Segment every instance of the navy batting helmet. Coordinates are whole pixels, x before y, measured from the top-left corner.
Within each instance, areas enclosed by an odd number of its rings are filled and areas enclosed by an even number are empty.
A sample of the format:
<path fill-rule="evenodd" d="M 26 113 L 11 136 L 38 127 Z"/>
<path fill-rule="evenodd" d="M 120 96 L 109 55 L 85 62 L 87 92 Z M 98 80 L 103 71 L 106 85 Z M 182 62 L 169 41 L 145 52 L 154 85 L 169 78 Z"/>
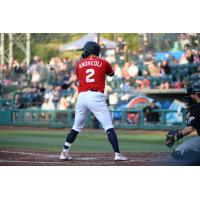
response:
<path fill-rule="evenodd" d="M 97 43 L 92 41 L 87 41 L 89 42 L 86 42 L 83 48 L 83 52 L 82 57 L 83 58 L 89 57 L 88 56 L 93 54 L 99 56 L 100 51 L 100 47 Z"/>

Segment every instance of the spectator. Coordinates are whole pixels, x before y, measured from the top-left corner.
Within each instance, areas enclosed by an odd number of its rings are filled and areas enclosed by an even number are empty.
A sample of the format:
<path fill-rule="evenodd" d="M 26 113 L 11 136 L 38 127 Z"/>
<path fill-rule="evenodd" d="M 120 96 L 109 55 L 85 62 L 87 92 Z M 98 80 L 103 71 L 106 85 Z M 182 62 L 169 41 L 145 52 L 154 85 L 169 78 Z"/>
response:
<path fill-rule="evenodd" d="M 2 67 L 3 79 L 7 79 L 8 81 L 10 74 L 9 67 L 7 63 L 5 64 L 3 64 Z"/>
<path fill-rule="evenodd" d="M 152 51 L 153 47 L 152 49 L 152 44 L 146 39 L 144 39 L 143 48 L 144 52 L 146 53 Z"/>
<path fill-rule="evenodd" d="M 174 87 L 175 89 L 179 89 L 183 87 L 181 81 L 176 81 Z"/>
<path fill-rule="evenodd" d="M 60 86 L 60 88 L 63 84 L 63 79 L 61 75 L 56 75 L 56 80 L 54 85 L 56 86 Z"/>
<path fill-rule="evenodd" d="M 194 63 L 200 63 L 200 51 L 199 50 L 195 50 L 193 51 L 194 59 Z"/>
<path fill-rule="evenodd" d="M 130 82 L 129 81 L 125 81 L 125 82 L 122 86 L 122 91 L 125 93 L 130 93 L 131 89 Z"/>
<path fill-rule="evenodd" d="M 129 80 L 130 78 L 129 69 L 130 63 L 128 62 L 126 62 L 123 67 L 121 73 L 122 73 L 122 77 L 126 80 Z"/>
<path fill-rule="evenodd" d="M 67 98 L 63 97 L 61 97 L 57 106 L 57 110 L 62 111 L 67 111 L 69 109 L 70 103 Z M 65 122 L 65 121 L 67 118 L 67 112 L 58 112 L 57 114 L 57 118 L 59 122 Z"/>
<path fill-rule="evenodd" d="M 12 65 L 13 69 L 14 67 L 15 74 L 18 74 L 23 72 L 23 68 L 20 66 L 19 62 L 15 59 L 14 58 Z"/>
<path fill-rule="evenodd" d="M 78 96 L 78 88 L 76 84 L 74 83 L 76 82 L 72 82 L 70 86 L 71 92 L 71 103 L 75 104 Z"/>
<path fill-rule="evenodd" d="M 59 70 L 59 73 L 62 74 L 66 72 L 67 72 L 67 64 L 63 63 L 62 62 Z"/>
<path fill-rule="evenodd" d="M 14 98 L 14 108 L 17 109 L 25 108 L 24 104 L 23 104 L 21 96 L 18 94 L 16 94 Z"/>
<path fill-rule="evenodd" d="M 121 79 L 122 75 L 122 72 L 120 71 L 122 71 L 118 64 L 117 63 L 114 65 L 115 77 L 118 77 L 116 78 Z"/>
<path fill-rule="evenodd" d="M 122 82 L 122 72 L 120 71 L 122 71 L 118 64 L 116 63 L 113 68 L 114 68 L 115 74 L 116 75 L 112 77 L 107 77 L 107 79 L 111 79 L 112 78 L 113 81 L 111 81 L 111 84 L 115 85 L 113 87 L 117 89 L 121 87 L 120 86 Z"/>
<path fill-rule="evenodd" d="M 51 91 L 53 97 L 52 100 L 56 106 L 59 102 L 60 100 L 60 93 L 61 87 L 59 86 L 53 86 L 52 90 Z"/>
<path fill-rule="evenodd" d="M 106 54 L 106 47 L 103 41 L 101 39 L 100 41 L 100 46 L 101 50 L 100 55 L 101 57 L 105 58 Z"/>
<path fill-rule="evenodd" d="M 70 79 L 69 80 L 72 84 L 72 82 L 76 82 L 77 78 L 74 70 L 71 70 L 70 75 Z"/>
<path fill-rule="evenodd" d="M 187 39 L 187 35 L 182 33 L 180 36 L 180 42 L 182 50 L 184 50 L 186 46 L 190 44 L 190 42 L 188 38 Z"/>
<path fill-rule="evenodd" d="M 54 93 L 53 95 L 54 92 L 53 91 L 55 87 L 56 86 L 50 85 L 49 84 L 45 92 L 45 97 L 51 100 L 52 102 L 54 98 Z"/>
<path fill-rule="evenodd" d="M 120 61 L 119 62 L 119 63 L 124 64 L 125 60 L 126 60 L 125 58 L 127 50 L 127 45 L 122 36 L 118 36 L 117 40 L 116 55 L 116 60 Z"/>
<path fill-rule="evenodd" d="M 23 68 L 20 66 L 19 62 L 15 59 L 14 59 L 11 66 L 11 77 L 13 81 L 19 81 L 20 77 L 23 72 Z"/>
<path fill-rule="evenodd" d="M 69 108 L 70 104 L 68 100 L 66 99 L 68 98 L 62 97 L 61 97 L 59 102 L 57 106 L 57 109 L 60 110 L 67 110 Z"/>
<path fill-rule="evenodd" d="M 36 84 L 40 82 L 40 74 L 35 70 L 36 71 L 32 71 L 31 77 L 32 75 L 31 79 L 31 83 L 34 83 L 32 84 L 36 83 Z"/>
<path fill-rule="evenodd" d="M 32 74 L 33 71 L 37 71 L 38 70 L 39 62 L 40 62 L 40 58 L 38 56 L 34 56 L 32 63 L 28 68 L 27 72 L 28 74 Z"/>
<path fill-rule="evenodd" d="M 42 83 L 39 83 L 38 90 L 39 88 L 39 92 L 43 95 L 44 94 L 46 90 L 44 82 L 40 82 Z"/>
<path fill-rule="evenodd" d="M 169 64 L 167 60 L 164 60 L 162 61 L 160 67 L 162 72 L 163 70 L 164 74 L 165 75 L 170 75 L 170 69 Z"/>
<path fill-rule="evenodd" d="M 48 72 L 47 65 L 41 60 L 38 67 L 38 72 L 40 77 L 40 81 L 43 82 L 45 82 L 47 80 L 49 71 Z"/>
<path fill-rule="evenodd" d="M 56 73 L 54 68 L 52 67 L 51 66 L 50 71 L 47 78 L 47 83 L 50 85 L 55 85 L 56 81 Z"/>
<path fill-rule="evenodd" d="M 199 44 L 199 43 L 196 33 L 190 33 L 189 35 L 189 39 L 190 43 L 193 48 L 197 48 Z"/>
<path fill-rule="evenodd" d="M 136 64 L 138 62 L 139 56 L 135 50 L 133 50 L 131 56 L 131 60 L 133 60 Z"/>
<path fill-rule="evenodd" d="M 194 56 L 192 50 L 188 49 L 187 51 L 186 49 L 186 58 L 189 64 L 190 64 L 194 62 Z"/>
<path fill-rule="evenodd" d="M 116 60 L 116 53 L 114 49 L 108 49 L 110 50 L 106 50 L 105 59 L 107 61 L 111 63 L 112 64 L 116 63 L 116 62 L 119 64 L 119 60 L 118 62 Z"/>
<path fill-rule="evenodd" d="M 140 84 L 141 89 L 150 88 L 151 86 L 151 84 L 150 79 L 149 81 L 147 77 L 143 77 L 145 78 L 141 81 L 141 86 Z"/>
<path fill-rule="evenodd" d="M 178 64 L 182 65 L 183 64 L 187 64 L 188 62 L 185 52 L 181 57 Z"/>
<path fill-rule="evenodd" d="M 161 83 L 159 87 L 159 89 L 169 89 L 170 85 L 167 81 L 165 81 Z"/>
<path fill-rule="evenodd" d="M 150 75 L 148 68 L 148 66 L 144 66 L 142 70 L 142 76 L 146 77 Z"/>
<path fill-rule="evenodd" d="M 146 120 L 147 124 L 148 122 L 154 124 L 158 123 L 160 121 L 159 116 L 160 118 L 160 113 L 158 112 L 153 111 L 160 108 L 157 106 L 156 107 L 155 101 L 151 101 L 149 105 L 143 108 L 143 111 L 145 115 Z"/>
<path fill-rule="evenodd" d="M 157 77 L 160 76 L 160 68 L 156 66 L 153 59 L 149 61 L 148 66 L 148 71 L 149 71 L 151 76 L 153 77 Z"/>
<path fill-rule="evenodd" d="M 70 76 L 68 72 L 66 72 L 63 77 L 62 80 L 62 89 L 68 89 L 69 88 L 71 84 L 70 80 Z"/>
<path fill-rule="evenodd" d="M 50 110 L 55 110 L 55 105 L 53 104 L 51 96 L 49 94 L 45 94 L 44 101 L 41 107 L 41 110 L 45 110 L 43 111 Z M 49 121 L 50 117 L 51 119 L 51 114 L 50 112 L 49 112 L 42 113 L 42 116 L 45 116 L 46 121 Z"/>
<path fill-rule="evenodd" d="M 134 78 L 138 76 L 138 72 L 139 72 L 138 66 L 136 66 L 134 61 L 131 61 L 131 63 L 128 69 L 129 76 L 132 78 Z"/>

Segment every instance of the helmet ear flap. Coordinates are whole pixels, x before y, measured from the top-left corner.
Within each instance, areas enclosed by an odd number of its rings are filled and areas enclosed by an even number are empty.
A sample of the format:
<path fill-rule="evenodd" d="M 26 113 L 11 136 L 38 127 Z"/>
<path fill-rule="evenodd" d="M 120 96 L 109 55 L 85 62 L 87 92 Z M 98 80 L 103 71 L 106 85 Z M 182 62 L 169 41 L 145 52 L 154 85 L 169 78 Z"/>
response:
<path fill-rule="evenodd" d="M 81 56 L 84 60 L 85 57 L 86 59 L 84 51 L 81 55 Z"/>
<path fill-rule="evenodd" d="M 82 54 L 81 56 L 83 59 L 89 56 L 87 51 L 85 50 Z"/>

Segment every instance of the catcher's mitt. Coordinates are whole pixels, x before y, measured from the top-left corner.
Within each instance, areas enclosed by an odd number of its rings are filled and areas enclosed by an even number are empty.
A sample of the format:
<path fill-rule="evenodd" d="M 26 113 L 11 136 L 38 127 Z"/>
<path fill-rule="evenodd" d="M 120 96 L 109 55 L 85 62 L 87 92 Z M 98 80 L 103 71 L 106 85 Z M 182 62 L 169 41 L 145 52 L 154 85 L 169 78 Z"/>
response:
<path fill-rule="evenodd" d="M 175 130 L 171 130 L 167 133 L 166 138 L 166 145 L 171 148 L 174 144 L 174 142 L 182 138 L 183 138 L 182 132 L 180 131 Z"/>

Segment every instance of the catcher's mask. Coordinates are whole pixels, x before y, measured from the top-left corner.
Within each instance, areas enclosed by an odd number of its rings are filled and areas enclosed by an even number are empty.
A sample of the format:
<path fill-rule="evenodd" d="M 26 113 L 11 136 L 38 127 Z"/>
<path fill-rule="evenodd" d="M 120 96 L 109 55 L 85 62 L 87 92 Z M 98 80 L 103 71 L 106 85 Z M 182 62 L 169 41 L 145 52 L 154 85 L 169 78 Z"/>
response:
<path fill-rule="evenodd" d="M 83 52 L 81 56 L 83 57 L 81 58 L 87 58 L 88 56 L 93 54 L 99 56 L 100 52 L 100 47 L 97 43 L 92 41 L 87 41 L 89 42 L 86 42 L 83 48 Z"/>
<path fill-rule="evenodd" d="M 192 86 L 192 89 L 191 93 L 194 94 L 199 94 L 200 96 L 200 85 L 198 84 L 199 85 L 196 84 Z"/>

